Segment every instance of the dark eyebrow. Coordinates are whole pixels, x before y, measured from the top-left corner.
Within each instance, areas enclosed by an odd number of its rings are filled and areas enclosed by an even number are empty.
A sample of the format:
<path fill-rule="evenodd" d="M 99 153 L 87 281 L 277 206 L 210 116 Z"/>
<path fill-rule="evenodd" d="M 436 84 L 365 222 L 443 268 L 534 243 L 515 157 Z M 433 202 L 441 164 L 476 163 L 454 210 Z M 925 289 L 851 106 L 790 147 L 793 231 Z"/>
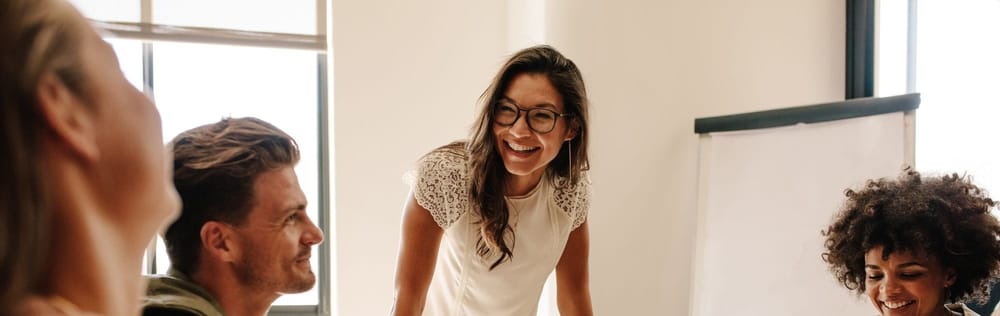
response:
<path fill-rule="evenodd" d="M 288 217 L 290 215 L 295 213 L 299 211 L 303 211 L 307 208 L 305 203 L 297 203 L 293 205 L 284 209 L 281 213 L 281 215 L 277 220 L 281 221 Z"/>
<path fill-rule="evenodd" d="M 913 266 L 920 267 L 925 267 L 924 265 L 917 262 L 906 262 L 908 263 L 904 263 L 897 266 L 897 268 L 905 268 Z"/>
<path fill-rule="evenodd" d="M 306 203 L 297 203 L 293 205 L 287 208 L 286 207 L 286 212 L 289 213 L 306 209 Z"/>
<path fill-rule="evenodd" d="M 905 268 L 914 266 L 919 267 L 925 267 L 924 265 L 917 262 L 910 261 L 912 262 L 907 262 L 899 265 L 895 268 Z M 882 270 L 882 268 L 878 266 L 874 265 L 866 264 L 864 268 L 869 269 Z"/>
<path fill-rule="evenodd" d="M 547 108 L 551 108 L 552 110 L 556 110 L 557 108 L 554 104 L 548 103 L 539 103 L 530 108 L 534 108 L 541 107 Z M 507 101 L 519 107 L 524 107 L 520 104 L 519 104 L 512 99 L 508 97 L 504 96 L 502 96 L 497 100 L 500 101 Z"/>

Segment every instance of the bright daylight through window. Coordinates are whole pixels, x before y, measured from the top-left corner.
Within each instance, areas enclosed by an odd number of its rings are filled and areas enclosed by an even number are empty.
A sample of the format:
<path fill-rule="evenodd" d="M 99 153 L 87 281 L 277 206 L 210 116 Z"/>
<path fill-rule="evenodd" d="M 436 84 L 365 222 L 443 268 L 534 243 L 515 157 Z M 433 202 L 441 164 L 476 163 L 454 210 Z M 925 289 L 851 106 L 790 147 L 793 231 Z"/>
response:
<path fill-rule="evenodd" d="M 117 54 L 122 70 L 131 83 L 153 97 L 162 117 L 165 143 L 184 130 L 230 117 L 254 116 L 268 121 L 291 135 L 300 145 L 301 159 L 296 168 L 300 184 L 308 199 L 307 214 L 330 236 L 324 220 L 329 203 L 325 197 L 328 169 L 324 152 L 329 135 L 323 135 L 327 105 L 324 92 L 326 83 L 325 52 L 325 0 L 265 1 L 131 0 L 70 0 L 102 30 Z M 311 256 L 311 262 L 318 284 L 306 293 L 281 296 L 272 312 L 317 315 L 328 301 L 320 298 L 320 288 L 329 289 L 327 269 L 321 268 L 320 260 L 327 257 L 328 244 L 313 250 L 321 254 Z M 147 273 L 164 273 L 170 265 L 162 240 L 157 239 L 154 260 L 146 262 Z M 141 26 L 150 26 L 153 31 L 144 30 Z M 177 36 L 176 30 L 182 30 L 183 36 Z M 168 31 L 157 32 L 157 26 Z"/>
<path fill-rule="evenodd" d="M 974 177 L 974 181 L 988 190 L 995 199 L 1000 195 L 1000 133 L 995 128 L 1000 109 L 1000 40 L 1000 0 L 964 0 L 948 1 L 886 0 L 878 1 L 877 88 L 876 96 L 886 96 L 919 91 L 922 101 L 916 116 L 916 165 L 919 170 L 927 172 L 966 172 Z M 912 57 L 912 64 L 907 62 L 908 50 Z"/>

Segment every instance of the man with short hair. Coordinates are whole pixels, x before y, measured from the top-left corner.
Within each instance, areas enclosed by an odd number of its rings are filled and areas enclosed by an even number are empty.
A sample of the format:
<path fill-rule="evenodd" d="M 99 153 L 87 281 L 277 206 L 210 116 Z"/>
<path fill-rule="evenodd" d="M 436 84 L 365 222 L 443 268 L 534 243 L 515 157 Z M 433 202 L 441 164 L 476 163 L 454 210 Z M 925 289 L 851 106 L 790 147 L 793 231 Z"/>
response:
<path fill-rule="evenodd" d="M 202 126 L 181 133 L 170 144 L 174 157 L 174 182 L 183 203 L 181 215 L 165 232 L 164 239 L 172 265 L 167 275 L 151 276 L 144 305 L 143 315 L 265 315 L 273 302 L 283 294 L 308 291 L 315 284 L 316 278 L 310 267 L 311 247 L 322 242 L 324 233 L 306 215 L 306 200 L 293 169 L 299 159 L 297 144 L 290 136 L 267 122 L 254 118 L 228 118 L 216 123 Z"/>

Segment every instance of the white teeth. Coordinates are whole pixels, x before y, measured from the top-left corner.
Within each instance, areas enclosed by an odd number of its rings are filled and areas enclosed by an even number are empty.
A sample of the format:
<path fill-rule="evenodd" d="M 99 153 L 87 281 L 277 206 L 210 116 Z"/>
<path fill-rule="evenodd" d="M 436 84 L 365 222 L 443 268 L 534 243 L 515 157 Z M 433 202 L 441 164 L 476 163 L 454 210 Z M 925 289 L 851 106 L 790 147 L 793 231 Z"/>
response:
<path fill-rule="evenodd" d="M 914 302 L 915 301 L 884 301 L 883 304 L 887 307 L 891 309 L 896 309 L 910 304 Z"/>
<path fill-rule="evenodd" d="M 522 146 L 512 143 L 508 143 L 509 146 L 516 151 L 529 151 L 535 149 L 539 147 L 534 147 Z"/>

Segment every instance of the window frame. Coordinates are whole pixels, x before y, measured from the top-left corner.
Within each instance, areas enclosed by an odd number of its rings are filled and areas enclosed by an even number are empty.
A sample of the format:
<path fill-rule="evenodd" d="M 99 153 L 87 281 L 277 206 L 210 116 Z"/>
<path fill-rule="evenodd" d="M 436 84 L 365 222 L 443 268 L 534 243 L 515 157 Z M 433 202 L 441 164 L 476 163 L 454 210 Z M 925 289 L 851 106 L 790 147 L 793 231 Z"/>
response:
<path fill-rule="evenodd" d="M 265 48 L 276 48 L 315 51 L 317 60 L 317 143 L 318 165 L 317 224 L 327 237 L 327 241 L 318 245 L 317 305 L 282 305 L 272 306 L 267 315 L 296 316 L 312 315 L 329 316 L 332 312 L 332 286 L 331 247 L 333 235 L 330 230 L 332 219 L 331 160 L 330 149 L 332 138 L 330 134 L 329 79 L 327 29 L 328 0 L 316 0 L 316 35 L 248 31 L 213 28 L 176 26 L 152 23 L 152 0 L 138 0 L 140 4 L 140 23 L 91 20 L 92 24 L 105 37 L 138 40 L 142 42 L 143 92 L 149 94 L 155 86 L 153 79 L 154 42 L 171 42 L 213 44 Z M 156 272 L 156 251 L 157 241 L 155 237 L 147 248 L 146 272 Z"/>
<path fill-rule="evenodd" d="M 846 33 L 845 70 L 845 99 L 868 97 L 874 96 L 875 30 L 875 12 L 876 0 L 849 0 L 846 4 Z"/>
<path fill-rule="evenodd" d="M 878 7 L 880 0 L 848 0 L 846 8 L 846 40 L 845 77 L 845 99 L 875 96 L 877 88 L 876 84 L 877 76 L 876 71 L 878 43 L 877 32 Z M 916 66 L 917 0 L 907 0 L 907 17 L 906 78 L 906 93 L 916 93 Z"/>
<path fill-rule="evenodd" d="M 847 5 L 847 32 L 846 85 L 845 90 L 847 98 L 870 97 L 878 94 L 878 63 L 880 39 L 874 34 L 878 34 L 878 25 L 882 0 L 848 0 Z M 916 94 L 916 88 L 918 67 L 917 63 L 918 21 L 918 0 L 906 0 L 905 94 Z M 979 312 L 1000 309 L 1000 280 L 993 280 L 987 302 L 966 301 L 970 308 Z M 915 166 L 916 154 L 914 149 L 916 128 L 907 129 L 909 139 L 905 154 L 909 157 L 908 165 Z M 912 112 L 906 112 L 907 124 L 915 125 L 916 121 Z"/>
<path fill-rule="evenodd" d="M 877 21 L 879 0 L 848 0 L 846 4 L 845 43 L 845 99 L 864 98 L 874 97 L 878 88 L 876 84 L 877 79 L 876 66 L 878 53 L 877 32 L 878 26 Z M 906 0 L 908 5 L 907 46 L 907 81 L 906 94 L 915 94 L 919 97 L 915 90 L 916 0 Z M 904 164 L 911 166 L 916 166 L 916 128 L 907 128 L 904 133 Z M 916 126 L 916 115 L 915 110 L 904 111 L 905 126 Z"/>

